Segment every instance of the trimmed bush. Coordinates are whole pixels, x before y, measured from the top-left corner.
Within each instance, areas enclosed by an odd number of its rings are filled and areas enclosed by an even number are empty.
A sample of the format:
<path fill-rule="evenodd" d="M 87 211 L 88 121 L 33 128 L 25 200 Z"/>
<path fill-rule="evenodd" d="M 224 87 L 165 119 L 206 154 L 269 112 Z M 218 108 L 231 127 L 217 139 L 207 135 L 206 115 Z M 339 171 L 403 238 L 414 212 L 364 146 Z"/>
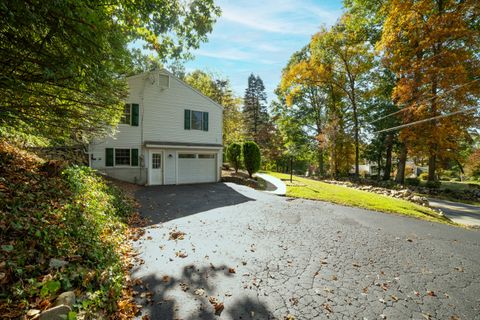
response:
<path fill-rule="evenodd" d="M 419 175 L 420 180 L 425 181 L 429 180 L 428 179 L 428 173 L 426 172 L 422 173 Z"/>
<path fill-rule="evenodd" d="M 261 155 L 260 150 L 258 146 L 255 142 L 252 141 L 248 141 L 243 144 L 243 159 L 245 168 L 248 172 L 249 176 L 252 177 L 252 174 L 256 172 L 260 169 L 261 159 Z"/>
<path fill-rule="evenodd" d="M 228 148 L 227 151 L 227 157 L 230 164 L 230 165 L 234 167 L 236 174 L 241 165 L 242 147 L 239 143 L 231 143 Z"/>
<path fill-rule="evenodd" d="M 405 181 L 406 184 L 410 186 L 419 186 L 420 184 L 420 180 L 417 178 L 406 178 Z"/>
<path fill-rule="evenodd" d="M 427 181 L 426 186 L 428 188 L 433 189 L 437 189 L 441 186 L 441 182 L 439 181 Z"/>

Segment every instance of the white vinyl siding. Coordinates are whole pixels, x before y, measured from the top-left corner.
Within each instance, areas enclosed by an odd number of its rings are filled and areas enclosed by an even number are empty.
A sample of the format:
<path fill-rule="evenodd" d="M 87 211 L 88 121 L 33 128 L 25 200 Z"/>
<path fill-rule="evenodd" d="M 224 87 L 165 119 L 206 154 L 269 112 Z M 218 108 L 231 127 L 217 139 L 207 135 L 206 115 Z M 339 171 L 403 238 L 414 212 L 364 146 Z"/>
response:
<path fill-rule="evenodd" d="M 162 141 L 192 143 L 201 143 L 222 144 L 222 108 L 216 105 L 208 99 L 185 85 L 175 78 L 170 78 L 170 88 L 162 90 L 155 86 L 150 85 L 146 85 L 144 96 L 144 108 L 145 116 L 143 120 L 144 128 L 144 141 Z M 208 131 L 196 130 L 185 130 L 184 125 L 185 109 L 209 113 L 209 126 Z"/>

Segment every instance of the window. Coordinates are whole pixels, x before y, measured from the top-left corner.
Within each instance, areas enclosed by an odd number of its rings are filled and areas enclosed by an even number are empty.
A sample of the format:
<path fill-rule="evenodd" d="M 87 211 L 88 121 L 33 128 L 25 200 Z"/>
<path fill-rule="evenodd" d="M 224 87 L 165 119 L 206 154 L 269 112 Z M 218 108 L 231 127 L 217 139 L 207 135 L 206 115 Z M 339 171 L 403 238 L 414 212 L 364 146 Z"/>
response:
<path fill-rule="evenodd" d="M 130 149 L 115 149 L 115 164 L 116 166 L 121 165 L 125 165 L 130 166 Z"/>
<path fill-rule="evenodd" d="M 213 159 L 215 158 L 215 154 L 198 154 L 198 158 L 201 159 Z"/>
<path fill-rule="evenodd" d="M 152 169 L 157 169 L 161 168 L 161 154 L 154 153 L 153 155 L 152 153 Z"/>
<path fill-rule="evenodd" d="M 121 124 L 131 124 L 131 104 L 126 104 L 124 107 L 124 112 L 120 121 Z"/>
<path fill-rule="evenodd" d="M 202 112 L 196 111 L 192 111 L 192 119 L 191 128 L 195 130 L 202 130 Z"/>
<path fill-rule="evenodd" d="M 196 154 L 180 154 L 177 156 L 181 159 L 185 159 L 196 158 Z"/>
<path fill-rule="evenodd" d="M 197 130 L 208 131 L 209 125 L 209 113 L 207 112 L 195 111 L 186 109 L 184 112 L 185 116 L 184 117 L 184 129 L 187 130 Z"/>

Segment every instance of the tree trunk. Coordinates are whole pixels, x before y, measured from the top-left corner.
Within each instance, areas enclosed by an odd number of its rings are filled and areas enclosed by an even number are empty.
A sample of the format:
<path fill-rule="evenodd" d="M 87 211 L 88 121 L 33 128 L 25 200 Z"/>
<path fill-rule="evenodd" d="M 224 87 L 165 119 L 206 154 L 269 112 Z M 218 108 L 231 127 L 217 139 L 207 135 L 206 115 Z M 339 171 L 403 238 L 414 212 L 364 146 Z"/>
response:
<path fill-rule="evenodd" d="M 404 142 L 401 146 L 401 147 L 398 166 L 397 170 L 397 174 L 395 180 L 397 183 L 404 184 L 405 176 L 405 172 L 407 156 L 408 151 L 407 146 Z"/>
<path fill-rule="evenodd" d="M 386 138 L 386 161 L 384 171 L 383 180 L 389 180 L 392 167 L 392 158 L 393 140 L 393 136 L 392 134 L 388 134 Z"/>
<path fill-rule="evenodd" d="M 359 134 L 358 121 L 357 108 L 354 94 L 353 92 L 352 103 L 353 110 L 354 124 L 354 133 L 355 153 L 355 178 L 359 178 Z"/>
<path fill-rule="evenodd" d="M 324 177 L 324 164 L 323 149 L 321 148 L 319 148 L 319 152 L 318 154 L 319 160 L 318 158 L 319 164 L 319 169 L 320 177 Z"/>
<path fill-rule="evenodd" d="M 428 162 L 428 181 L 431 182 L 435 181 L 436 179 L 435 173 L 436 171 L 436 155 L 434 151 L 430 153 L 430 154 Z"/>

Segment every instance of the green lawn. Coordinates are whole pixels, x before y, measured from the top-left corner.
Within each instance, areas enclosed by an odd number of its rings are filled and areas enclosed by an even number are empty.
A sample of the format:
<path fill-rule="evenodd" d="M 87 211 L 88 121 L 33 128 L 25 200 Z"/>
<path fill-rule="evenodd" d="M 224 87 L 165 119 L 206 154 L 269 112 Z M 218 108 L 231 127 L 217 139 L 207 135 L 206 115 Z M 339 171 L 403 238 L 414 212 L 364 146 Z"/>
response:
<path fill-rule="evenodd" d="M 368 192 L 326 183 L 305 178 L 293 177 L 293 183 L 290 185 L 290 176 L 287 174 L 272 172 L 267 173 L 281 179 L 287 180 L 287 196 L 301 198 L 319 200 L 350 206 L 363 208 L 371 210 L 392 213 L 396 213 L 414 217 L 430 221 L 452 224 L 452 222 L 446 218 L 439 216 L 434 210 L 403 200 Z"/>

